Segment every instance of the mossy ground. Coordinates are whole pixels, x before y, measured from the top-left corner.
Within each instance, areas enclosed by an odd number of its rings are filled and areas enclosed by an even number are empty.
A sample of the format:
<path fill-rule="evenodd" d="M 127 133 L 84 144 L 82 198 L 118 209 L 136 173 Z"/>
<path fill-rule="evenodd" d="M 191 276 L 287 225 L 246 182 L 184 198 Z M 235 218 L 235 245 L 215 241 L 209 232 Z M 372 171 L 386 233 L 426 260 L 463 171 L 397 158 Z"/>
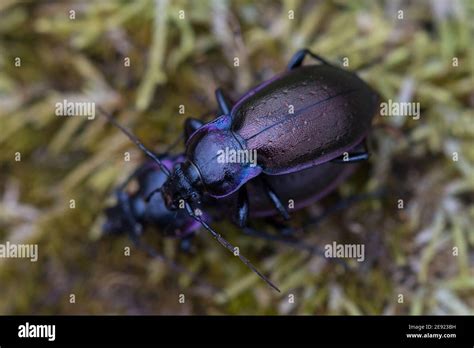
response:
<path fill-rule="evenodd" d="M 474 46 L 472 22 L 474 2 L 470 1 L 257 1 L 44 1 L 7 1 L 0 3 L 0 240 L 39 244 L 40 261 L 0 260 L 0 314 L 99 314 L 104 313 L 153 314 L 473 314 L 474 304 L 474 111 Z M 144 157 L 122 134 L 101 119 L 65 118 L 54 116 L 54 104 L 64 99 L 91 100 L 111 110 L 148 145 L 160 152 L 180 134 L 184 118 L 215 110 L 214 89 L 221 85 L 235 100 L 250 87 L 282 70 L 293 52 L 304 46 L 341 65 L 349 57 L 349 70 L 357 70 L 385 99 L 421 102 L 421 119 L 376 116 L 375 124 L 392 126 L 396 133 L 378 125 L 372 135 L 372 159 L 335 193 L 316 206 L 294 215 L 294 226 L 304 226 L 304 221 L 343 197 L 384 187 L 391 193 L 382 199 L 362 202 L 334 215 L 300 237 L 308 243 L 323 245 L 331 241 L 365 243 L 367 260 L 349 273 L 336 263 L 285 246 L 244 236 L 230 223 L 215 224 L 218 229 L 282 288 L 282 294 L 273 293 L 264 283 L 203 232 L 196 238 L 193 256 L 180 253 L 175 240 L 149 236 L 149 240 L 168 257 L 178 261 L 223 292 L 217 295 L 132 248 L 132 256 L 125 257 L 123 251 L 130 242 L 124 238 L 99 238 L 103 207 L 110 203 L 111 191 Z M 179 293 L 187 295 L 185 304 L 178 304 Z M 132 160 L 125 163 L 122 156 L 129 150 Z M 287 302 L 290 293 L 295 295 L 295 304 Z M 76 296 L 76 304 L 70 304 L 70 293 Z M 21 153 L 21 162 L 14 161 L 16 152 Z M 398 209 L 399 199 L 404 199 L 404 209 Z M 179 114 L 179 105 L 185 105 L 185 114 Z M 130 58 L 130 67 L 124 66 L 125 56 Z M 69 207 L 71 198 L 76 202 L 75 210 Z M 234 66 L 234 57 L 239 57 L 239 67 Z M 22 66 L 15 66 L 17 56 Z"/>

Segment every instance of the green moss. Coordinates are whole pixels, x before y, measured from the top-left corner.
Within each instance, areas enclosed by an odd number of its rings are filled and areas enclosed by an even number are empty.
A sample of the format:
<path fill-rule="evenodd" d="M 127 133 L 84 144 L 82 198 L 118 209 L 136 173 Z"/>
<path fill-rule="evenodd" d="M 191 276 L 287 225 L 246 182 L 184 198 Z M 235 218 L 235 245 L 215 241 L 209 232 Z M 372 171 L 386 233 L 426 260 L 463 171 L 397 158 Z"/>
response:
<path fill-rule="evenodd" d="M 0 235 L 3 240 L 17 240 L 40 244 L 40 259 L 36 264 L 23 260 L 0 260 L 0 314 L 40 313 L 251 314 L 402 314 L 439 313 L 446 310 L 446 299 L 456 300 L 450 311 L 473 309 L 474 244 L 472 203 L 474 190 L 473 33 L 468 21 L 474 16 L 472 1 L 451 2 L 435 16 L 432 1 L 403 4 L 404 20 L 399 20 L 391 2 L 291 1 L 143 1 L 112 1 L 83 3 L 80 7 L 66 1 L 8 3 L 0 5 L 0 194 Z M 216 109 L 213 89 L 222 85 L 235 100 L 252 86 L 284 69 L 289 56 L 304 45 L 337 64 L 349 57 L 349 69 L 356 70 L 386 99 L 397 99 L 413 83 L 411 98 L 421 103 L 421 120 L 376 117 L 375 123 L 394 126 L 401 136 L 380 127 L 374 131 L 372 156 L 369 164 L 341 187 L 340 196 L 369 191 L 381 186 L 391 189 L 389 195 L 378 201 L 361 203 L 331 217 L 299 237 L 312 244 L 324 245 L 335 240 L 365 243 L 369 260 L 352 271 L 345 271 L 337 264 L 286 246 L 245 237 L 230 222 L 215 225 L 282 288 L 283 293 L 277 295 L 203 231 L 196 239 L 194 255 L 183 255 L 177 250 L 178 242 L 151 235 L 147 240 L 209 284 L 198 284 L 133 248 L 131 257 L 124 256 L 124 248 L 132 244 L 124 238 L 99 238 L 103 209 L 111 200 L 112 188 L 144 158 L 124 136 L 97 117 L 94 121 L 55 117 L 55 102 L 74 98 L 92 100 L 110 110 L 152 148 L 162 152 L 180 133 L 185 117 L 197 117 Z M 293 224 L 299 226 L 316 213 L 315 208 L 294 214 Z M 335 194 L 318 204 L 322 209 L 339 200 Z M 130 163 L 122 161 L 125 151 L 132 153 Z M 187 295 L 185 305 L 177 302 L 180 293 Z M 15 152 L 21 152 L 22 162 L 14 162 Z M 76 20 L 69 19 L 69 10 L 76 10 Z M 15 57 L 21 57 L 21 67 L 14 67 Z M 69 209 L 69 199 L 75 199 L 76 209 Z M 295 304 L 288 304 L 288 295 L 295 295 Z M 404 209 L 398 209 L 398 199 L 404 199 Z M 76 295 L 76 304 L 69 303 L 70 294 Z M 180 9 L 185 11 L 185 20 L 178 19 Z M 185 105 L 185 114 L 178 114 L 180 104 Z M 240 67 L 234 67 L 234 57 L 240 58 Z M 295 20 L 288 19 L 289 11 L 294 11 Z M 130 66 L 124 66 L 125 57 L 130 57 Z M 404 294 L 404 303 L 398 303 L 399 294 Z M 460 65 L 453 67 L 454 57 Z"/>

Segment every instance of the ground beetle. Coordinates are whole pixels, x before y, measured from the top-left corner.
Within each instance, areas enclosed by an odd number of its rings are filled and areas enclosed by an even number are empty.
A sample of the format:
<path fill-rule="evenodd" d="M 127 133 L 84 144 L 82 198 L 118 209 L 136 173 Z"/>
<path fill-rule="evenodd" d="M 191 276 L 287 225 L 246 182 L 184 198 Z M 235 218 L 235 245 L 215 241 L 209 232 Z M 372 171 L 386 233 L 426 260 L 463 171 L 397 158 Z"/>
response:
<path fill-rule="evenodd" d="M 187 213 L 204 227 L 226 248 L 235 253 L 235 248 L 195 213 L 195 206 L 206 195 L 216 198 L 224 198 L 238 191 L 238 210 L 237 215 L 241 225 L 245 225 L 249 210 L 248 195 L 245 184 L 254 178 L 259 178 L 266 194 L 280 214 L 287 219 L 288 213 L 282 201 L 262 174 L 281 175 L 295 172 L 331 161 L 340 161 L 348 153 L 347 163 L 368 159 L 368 152 L 354 153 L 355 149 L 367 137 L 378 102 L 378 95 L 367 84 L 354 74 L 334 66 L 306 49 L 295 53 L 288 66 L 288 71 L 261 84 L 247 93 L 231 108 L 221 93 L 217 92 L 217 100 L 223 115 L 204 125 L 194 120 L 186 126 L 195 130 L 187 142 L 184 162 L 179 164 L 171 171 L 131 133 L 114 122 L 139 147 L 156 162 L 168 177 L 164 184 L 154 191 L 160 191 L 169 210 L 178 209 L 183 203 Z M 224 149 L 239 152 L 257 151 L 258 164 L 226 162 L 218 163 L 218 153 Z M 244 257 L 239 252 L 238 257 L 271 286 L 279 291 L 277 287 L 263 275 Z M 320 65 L 301 66 L 307 54 L 319 61 Z"/>

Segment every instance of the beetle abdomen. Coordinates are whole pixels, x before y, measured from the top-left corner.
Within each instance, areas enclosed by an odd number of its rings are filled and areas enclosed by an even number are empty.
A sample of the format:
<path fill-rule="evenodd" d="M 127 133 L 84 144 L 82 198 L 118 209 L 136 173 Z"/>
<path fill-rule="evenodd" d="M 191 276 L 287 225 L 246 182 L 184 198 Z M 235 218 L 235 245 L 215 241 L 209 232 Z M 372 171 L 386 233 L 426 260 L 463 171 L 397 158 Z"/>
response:
<path fill-rule="evenodd" d="M 287 72 L 267 83 L 261 88 L 257 87 L 254 93 L 244 96 L 232 109 L 232 130 L 245 140 L 248 149 L 257 150 L 258 163 L 266 174 L 273 175 L 295 172 L 327 161 L 339 156 L 361 142 L 369 130 L 372 118 L 376 110 L 377 96 L 373 90 L 353 73 L 327 65 L 315 65 L 298 68 Z"/>

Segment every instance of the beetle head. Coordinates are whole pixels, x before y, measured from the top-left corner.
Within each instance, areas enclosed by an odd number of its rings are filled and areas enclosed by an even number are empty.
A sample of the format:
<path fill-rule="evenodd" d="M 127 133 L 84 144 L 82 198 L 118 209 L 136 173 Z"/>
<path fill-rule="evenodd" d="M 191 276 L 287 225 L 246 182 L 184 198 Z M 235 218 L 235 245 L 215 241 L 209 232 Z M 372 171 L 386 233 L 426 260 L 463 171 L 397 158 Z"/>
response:
<path fill-rule="evenodd" d="M 173 210 L 180 208 L 184 208 L 184 201 L 193 204 L 199 204 L 201 199 L 202 189 L 202 181 L 198 171 L 192 162 L 188 161 L 182 162 L 184 163 L 177 164 L 172 174 L 163 185 L 161 189 L 161 193 L 167 208 Z"/>

